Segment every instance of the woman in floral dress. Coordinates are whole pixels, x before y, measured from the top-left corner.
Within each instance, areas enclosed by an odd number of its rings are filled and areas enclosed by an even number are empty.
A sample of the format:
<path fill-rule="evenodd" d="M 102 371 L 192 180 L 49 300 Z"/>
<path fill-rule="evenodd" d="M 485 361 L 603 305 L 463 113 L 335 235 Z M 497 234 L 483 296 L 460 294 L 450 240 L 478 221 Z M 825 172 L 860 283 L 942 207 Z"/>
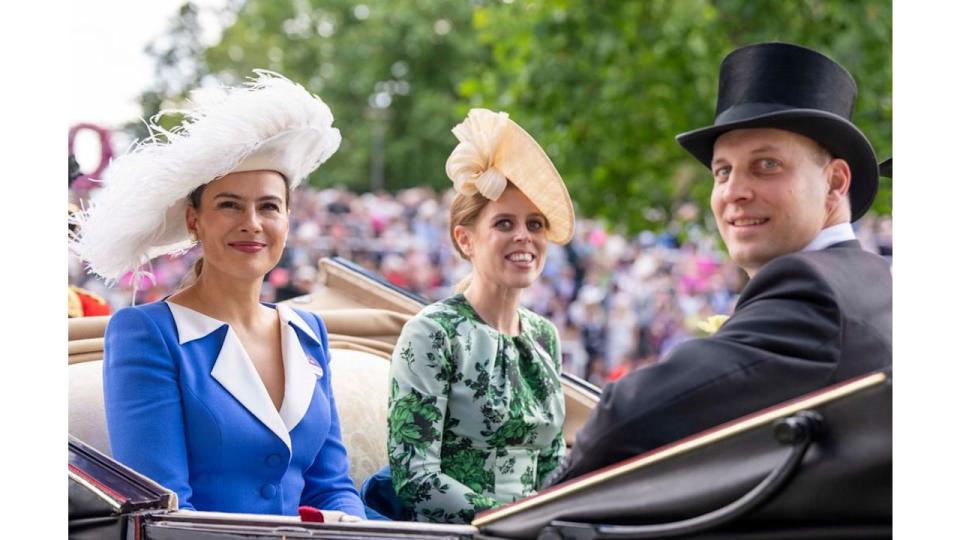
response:
<path fill-rule="evenodd" d="M 472 273 L 456 288 L 460 293 L 426 307 L 405 325 L 392 356 L 388 451 L 394 489 L 409 518 L 421 521 L 469 523 L 476 513 L 531 495 L 558 464 L 565 451 L 562 429 L 564 413 L 558 331 L 551 322 L 519 306 L 520 294 L 538 278 L 543 268 L 548 240 L 562 245 L 572 238 L 574 219 L 572 204 L 563 181 L 541 147 L 504 113 L 475 109 L 452 131 L 460 141 L 445 166 L 457 192 L 450 210 L 451 239 L 457 252 L 472 263 Z"/>

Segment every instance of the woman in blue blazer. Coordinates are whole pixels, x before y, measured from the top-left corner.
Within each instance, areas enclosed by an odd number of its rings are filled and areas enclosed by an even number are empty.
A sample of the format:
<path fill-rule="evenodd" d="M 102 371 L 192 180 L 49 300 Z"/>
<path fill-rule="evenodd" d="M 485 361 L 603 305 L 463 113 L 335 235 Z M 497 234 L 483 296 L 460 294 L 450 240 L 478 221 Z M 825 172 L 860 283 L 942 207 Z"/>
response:
<path fill-rule="evenodd" d="M 259 297 L 264 276 L 279 262 L 289 229 L 289 191 L 338 149 L 340 136 L 327 105 L 298 85 L 273 74 L 260 72 L 247 87 L 223 90 L 191 112 L 179 131 L 167 132 L 164 143 L 151 138 L 111 164 L 100 191 L 80 219 L 80 233 L 72 245 L 93 272 L 113 281 L 157 256 L 178 253 L 198 242 L 203 251 L 188 286 L 161 302 L 122 309 L 112 317 L 105 335 L 104 400 L 113 456 L 177 493 L 180 509 L 296 515 L 301 505 L 363 517 L 365 510 L 352 484 L 331 387 L 326 327 L 317 316 L 281 305 L 261 304 Z"/>

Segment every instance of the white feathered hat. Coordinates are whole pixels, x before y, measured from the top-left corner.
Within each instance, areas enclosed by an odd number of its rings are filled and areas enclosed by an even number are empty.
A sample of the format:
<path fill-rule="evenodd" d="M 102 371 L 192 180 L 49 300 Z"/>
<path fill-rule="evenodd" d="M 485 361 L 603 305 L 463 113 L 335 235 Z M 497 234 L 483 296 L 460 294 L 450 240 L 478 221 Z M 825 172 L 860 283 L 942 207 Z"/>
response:
<path fill-rule="evenodd" d="M 569 242 L 573 237 L 575 217 L 572 202 L 562 178 L 550 159 L 536 141 L 504 112 L 494 112 L 487 109 L 471 109 L 466 119 L 451 130 L 459 141 L 446 163 L 446 173 L 453 182 L 456 191 L 467 196 L 479 193 L 491 200 L 499 199 L 509 179 L 543 214 L 548 220 L 547 240 L 561 245 Z"/>
<path fill-rule="evenodd" d="M 186 115 L 183 124 L 169 132 L 151 124 L 151 137 L 139 142 L 132 151 L 113 161 L 106 170 L 101 189 L 95 190 L 86 209 L 75 216 L 79 231 L 70 246 L 92 272 L 113 283 L 129 271 L 135 271 L 155 257 L 168 254 L 181 254 L 193 245 L 185 224 L 186 197 L 198 187 L 232 172 L 272 170 L 284 175 L 291 190 L 336 151 L 342 141 L 339 130 L 332 127 L 333 117 L 328 105 L 301 86 L 275 73 L 255 69 L 256 76 L 241 87 L 195 91 L 191 96 L 192 109 L 178 112 Z M 163 141 L 157 139 L 156 131 L 163 135 Z"/>

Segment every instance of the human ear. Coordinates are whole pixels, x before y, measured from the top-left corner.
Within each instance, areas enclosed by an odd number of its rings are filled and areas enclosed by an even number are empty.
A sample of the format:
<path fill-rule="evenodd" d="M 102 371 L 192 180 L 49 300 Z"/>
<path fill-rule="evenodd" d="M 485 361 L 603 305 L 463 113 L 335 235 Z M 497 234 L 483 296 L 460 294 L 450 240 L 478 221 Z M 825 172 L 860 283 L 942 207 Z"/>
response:
<path fill-rule="evenodd" d="M 847 195 L 851 184 L 852 174 L 849 165 L 846 160 L 837 158 L 832 160 L 827 166 L 827 176 L 828 188 L 827 197 L 828 205 L 832 208 L 839 204 Z"/>
<path fill-rule="evenodd" d="M 198 218 L 197 211 L 192 205 L 188 204 L 185 213 L 185 222 L 188 233 L 193 241 L 197 241 L 197 222 Z"/>
<path fill-rule="evenodd" d="M 472 239 L 468 228 L 458 224 L 454 229 L 454 237 L 462 253 L 467 257 L 472 257 L 473 251 Z"/>

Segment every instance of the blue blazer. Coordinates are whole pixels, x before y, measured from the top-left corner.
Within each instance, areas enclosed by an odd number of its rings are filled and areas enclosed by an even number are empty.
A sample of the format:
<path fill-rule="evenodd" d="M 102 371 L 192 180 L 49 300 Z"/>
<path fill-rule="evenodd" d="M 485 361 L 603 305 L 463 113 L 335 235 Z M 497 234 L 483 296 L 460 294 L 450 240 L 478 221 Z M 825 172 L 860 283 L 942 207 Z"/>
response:
<path fill-rule="evenodd" d="M 348 475 L 348 463 L 330 383 L 328 337 L 320 317 L 282 305 L 270 306 L 277 310 L 281 321 L 281 340 L 285 377 L 285 394 L 278 412 L 234 331 L 225 323 L 174 303 L 162 302 L 121 309 L 111 319 L 105 333 L 104 392 L 106 416 L 111 446 L 115 458 L 177 493 L 180 509 L 295 515 L 299 505 L 341 511 L 364 518 L 363 505 Z"/>

